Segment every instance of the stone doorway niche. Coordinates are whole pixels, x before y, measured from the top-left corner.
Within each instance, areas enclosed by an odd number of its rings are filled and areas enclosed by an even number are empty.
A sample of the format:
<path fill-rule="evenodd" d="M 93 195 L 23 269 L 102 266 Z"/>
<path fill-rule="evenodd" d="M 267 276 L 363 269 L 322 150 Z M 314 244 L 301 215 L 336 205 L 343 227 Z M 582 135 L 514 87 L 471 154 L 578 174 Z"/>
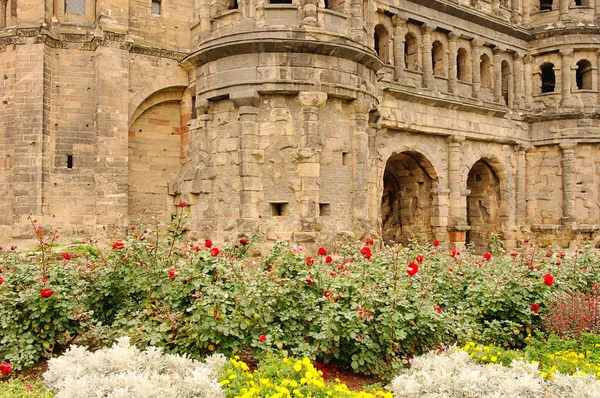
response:
<path fill-rule="evenodd" d="M 383 181 L 383 192 L 381 204 L 382 218 L 382 237 L 385 244 L 399 243 L 406 245 L 412 240 L 422 243 L 434 241 L 434 233 L 432 228 L 431 217 L 438 213 L 434 205 L 434 193 L 437 188 L 437 178 L 433 166 L 425 156 L 416 152 L 403 152 L 391 156 L 386 164 Z"/>
<path fill-rule="evenodd" d="M 490 233 L 501 231 L 501 194 L 500 179 L 490 164 L 485 159 L 480 159 L 473 166 L 468 174 L 467 183 L 467 187 L 470 192 L 467 198 L 467 215 L 468 223 L 471 228 L 467 233 L 466 243 L 474 245 L 476 253 L 482 253 L 488 251 L 488 244 Z"/>

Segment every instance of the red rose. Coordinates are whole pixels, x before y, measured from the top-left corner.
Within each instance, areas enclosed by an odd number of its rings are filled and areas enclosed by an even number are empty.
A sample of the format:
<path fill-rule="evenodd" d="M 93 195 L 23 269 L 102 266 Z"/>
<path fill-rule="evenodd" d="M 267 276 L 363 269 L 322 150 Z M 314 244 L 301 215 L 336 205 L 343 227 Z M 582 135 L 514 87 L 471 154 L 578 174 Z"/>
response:
<path fill-rule="evenodd" d="M 371 258 L 372 254 L 372 252 L 370 248 L 365 246 L 360 251 L 361 255 L 363 255 L 363 257 L 367 259 L 367 260 Z"/>
<path fill-rule="evenodd" d="M 211 248 L 210 252 L 211 256 L 215 257 L 219 255 L 220 254 L 220 250 L 216 247 L 212 248 Z"/>
<path fill-rule="evenodd" d="M 439 305 L 435 305 L 434 308 L 435 309 L 437 313 L 441 313 L 441 307 Z"/>
<path fill-rule="evenodd" d="M 548 286 L 552 286 L 554 281 L 554 279 L 552 275 L 550 274 L 546 274 L 544 277 L 544 283 Z"/>
<path fill-rule="evenodd" d="M 539 304 L 535 303 L 534 303 L 530 305 L 532 306 L 531 307 L 532 311 L 533 311 L 537 314 L 539 314 Z"/>
<path fill-rule="evenodd" d="M 326 255 L 325 262 L 327 263 L 331 263 L 332 261 L 332 257 L 328 255 L 327 257 Z"/>
<path fill-rule="evenodd" d="M 16 251 L 16 246 L 12 245 L 14 246 L 11 246 L 10 250 L 14 251 L 15 249 Z"/>
<path fill-rule="evenodd" d="M 484 259 L 488 261 L 490 261 L 492 256 L 489 252 L 486 252 L 483 256 Z"/>
<path fill-rule="evenodd" d="M 372 245 L 374 244 L 374 240 L 371 238 L 369 237 L 365 239 L 365 244 L 368 245 Z"/>
<path fill-rule="evenodd" d="M 52 290 L 45 288 L 47 289 L 43 289 L 40 293 L 41 297 L 46 298 L 47 298 L 51 297 L 53 293 Z"/>
<path fill-rule="evenodd" d="M 175 270 L 172 268 L 168 270 L 168 274 L 169 278 L 171 278 L 173 281 L 175 278 Z"/>
<path fill-rule="evenodd" d="M 180 201 L 178 205 L 181 208 L 185 208 L 187 205 L 188 204 L 184 201 Z"/>
<path fill-rule="evenodd" d="M 514 258 L 515 257 L 517 256 L 517 253 L 511 253 L 510 256 Z"/>
<path fill-rule="evenodd" d="M 330 297 L 332 294 L 332 292 L 328 290 L 325 290 L 323 293 L 325 297 Z"/>
<path fill-rule="evenodd" d="M 239 244 L 246 245 L 247 243 L 247 239 L 245 238 L 241 238 L 239 242 L 241 243 Z"/>
<path fill-rule="evenodd" d="M 421 255 L 420 255 L 415 258 L 416 262 L 420 264 L 424 261 L 424 257 Z"/>
<path fill-rule="evenodd" d="M 5 361 L 1 364 L 0 365 L 0 372 L 5 376 L 6 376 L 11 373 L 12 368 L 11 367 L 9 363 Z"/>
<path fill-rule="evenodd" d="M 120 239 L 112 244 L 112 248 L 113 250 L 123 248 L 124 246 L 124 244 Z"/>
<path fill-rule="evenodd" d="M 356 338 L 357 340 L 360 339 L 360 335 L 356 335 Z"/>
<path fill-rule="evenodd" d="M 3 278 L 0 277 L 0 284 L 1 286 L 4 282 Z"/>
<path fill-rule="evenodd" d="M 417 264 L 412 262 L 408 264 L 408 267 L 407 274 L 412 277 L 413 276 L 418 272 L 419 268 Z"/>
<path fill-rule="evenodd" d="M 305 264 L 310 267 L 311 266 L 314 264 L 314 261 L 312 257 L 306 257 L 305 260 Z"/>
<path fill-rule="evenodd" d="M 63 253 L 62 255 L 63 259 L 68 260 L 72 259 L 71 258 L 70 254 L 68 253 Z"/>
<path fill-rule="evenodd" d="M 212 242 L 211 240 L 206 240 L 204 244 L 205 247 L 210 248 L 211 248 L 213 243 Z"/>
<path fill-rule="evenodd" d="M 549 252 L 547 252 L 546 255 L 547 258 L 549 258 L 553 255 Z"/>
<path fill-rule="evenodd" d="M 198 245 L 194 245 L 196 246 L 192 246 L 194 247 L 192 248 L 194 252 L 198 252 L 200 251 L 200 247 Z"/>
<path fill-rule="evenodd" d="M 308 279 L 307 281 L 306 279 L 306 284 L 307 286 L 311 286 L 313 283 L 314 282 L 310 279 Z"/>
<path fill-rule="evenodd" d="M 438 242 L 440 241 L 434 240 L 433 242 L 433 246 L 436 247 L 438 247 L 440 243 Z"/>
<path fill-rule="evenodd" d="M 322 247 L 321 246 L 318 250 L 318 254 L 322 256 L 326 255 L 327 253 L 326 249 Z"/>
<path fill-rule="evenodd" d="M 260 343 L 265 343 L 267 341 L 267 337 L 264 335 L 260 335 L 259 340 Z"/>
<path fill-rule="evenodd" d="M 42 283 L 44 283 L 48 281 L 48 277 L 46 276 L 45 275 L 42 279 Z"/>

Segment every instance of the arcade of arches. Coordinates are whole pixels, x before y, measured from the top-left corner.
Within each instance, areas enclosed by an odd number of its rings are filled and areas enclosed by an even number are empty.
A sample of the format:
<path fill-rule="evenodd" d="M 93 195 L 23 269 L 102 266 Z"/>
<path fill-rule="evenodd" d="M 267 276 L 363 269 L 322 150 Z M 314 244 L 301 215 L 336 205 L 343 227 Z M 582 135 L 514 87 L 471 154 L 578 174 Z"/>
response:
<path fill-rule="evenodd" d="M 391 157 L 387 162 L 383 179 L 383 191 L 381 203 L 382 235 L 384 243 L 389 244 L 399 243 L 405 245 L 412 241 L 423 243 L 431 242 L 437 238 L 435 220 L 439 219 L 440 211 L 438 193 L 438 181 L 434 168 L 424 155 L 414 152 L 402 152 Z M 502 224 L 502 210 L 503 206 L 500 187 L 500 178 L 488 161 L 480 158 L 471 168 L 467 177 L 467 187 L 466 210 L 468 229 L 466 236 L 466 243 L 472 245 L 477 253 L 487 251 L 490 233 L 500 232 Z"/>

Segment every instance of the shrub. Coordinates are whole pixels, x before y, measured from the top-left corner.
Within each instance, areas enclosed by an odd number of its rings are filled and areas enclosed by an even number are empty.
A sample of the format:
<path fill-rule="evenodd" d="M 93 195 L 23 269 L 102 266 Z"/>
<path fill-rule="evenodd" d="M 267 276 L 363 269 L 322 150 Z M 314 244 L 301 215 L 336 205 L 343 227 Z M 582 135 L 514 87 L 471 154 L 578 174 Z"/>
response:
<path fill-rule="evenodd" d="M 591 293 L 575 292 L 570 292 L 561 294 L 558 299 L 552 302 L 549 307 L 548 315 L 544 320 L 544 326 L 547 331 L 563 338 L 573 338 L 578 339 L 582 333 L 593 333 L 600 334 L 600 308 L 598 304 L 599 297 L 596 285 Z"/>
<path fill-rule="evenodd" d="M 51 398 L 55 396 L 51 391 L 47 391 L 40 382 L 31 383 L 25 380 L 17 379 L 19 378 L 0 383 L 0 398 Z"/>
<path fill-rule="evenodd" d="M 395 397 L 468 397 L 472 398 L 481 397 L 496 397 L 500 398 L 509 397 L 528 397 L 535 398 L 544 396 L 559 397 L 600 397 L 600 383 L 590 376 L 582 377 L 569 376 L 556 373 L 553 380 L 544 380 L 540 375 L 537 365 L 520 361 L 513 361 L 510 368 L 495 364 L 481 365 L 474 363 L 468 354 L 461 350 L 451 349 L 440 354 L 431 353 L 415 358 L 411 361 L 411 366 L 405 373 L 398 376 L 392 381 L 392 390 Z"/>
<path fill-rule="evenodd" d="M 62 356 L 50 360 L 48 371 L 43 375 L 47 385 L 57 393 L 57 397 L 89 398 L 101 396 L 117 397 L 162 398 L 210 397 L 214 398 L 225 397 L 218 383 L 218 373 L 226 361 L 221 355 L 208 358 L 205 364 L 181 356 L 165 354 L 159 349 L 150 347 L 143 352 L 130 345 L 128 338 L 122 338 L 110 348 L 101 349 L 93 353 L 82 347 L 73 346 Z"/>

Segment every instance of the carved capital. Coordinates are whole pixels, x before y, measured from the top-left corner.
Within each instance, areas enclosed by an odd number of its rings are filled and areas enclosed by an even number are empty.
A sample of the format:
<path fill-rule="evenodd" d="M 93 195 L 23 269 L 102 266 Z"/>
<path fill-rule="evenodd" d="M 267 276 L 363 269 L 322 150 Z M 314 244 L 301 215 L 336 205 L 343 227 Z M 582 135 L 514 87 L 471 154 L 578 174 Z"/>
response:
<path fill-rule="evenodd" d="M 321 107 L 326 103 L 327 97 L 327 93 L 319 92 L 299 92 L 297 97 L 299 102 L 302 107 L 317 107 L 317 108 Z"/>
<path fill-rule="evenodd" d="M 573 151 L 577 145 L 577 143 L 571 142 L 566 142 L 558 144 L 560 148 L 563 152 L 568 151 Z"/>
<path fill-rule="evenodd" d="M 573 49 L 572 49 L 566 48 L 568 49 L 562 49 L 559 51 L 561 55 L 563 58 L 568 57 L 570 57 L 573 52 Z"/>
<path fill-rule="evenodd" d="M 394 27 L 396 27 L 404 25 L 408 20 L 408 18 L 403 15 L 394 15 L 392 18 L 392 23 Z"/>
<path fill-rule="evenodd" d="M 370 111 L 373 107 L 372 102 L 364 99 L 357 99 L 353 101 L 354 109 L 354 113 L 357 114 L 365 114 Z"/>
<path fill-rule="evenodd" d="M 258 107 L 260 104 L 260 95 L 254 90 L 244 90 L 240 91 L 233 92 L 230 96 L 230 100 L 235 104 L 236 108 L 245 107 Z"/>
<path fill-rule="evenodd" d="M 523 55 L 518 53 L 519 52 L 516 52 L 512 54 L 513 60 L 515 61 L 519 61 L 523 59 Z"/>
<path fill-rule="evenodd" d="M 450 135 L 452 136 L 448 136 L 448 142 L 451 143 L 462 143 L 467 138 L 463 135 Z"/>
<path fill-rule="evenodd" d="M 425 23 L 420 27 L 423 34 L 431 34 L 436 28 L 436 26 L 429 23 Z"/>
<path fill-rule="evenodd" d="M 451 42 L 455 42 L 461 37 L 461 33 L 457 31 L 452 31 L 447 34 L 447 36 L 449 41 Z"/>

